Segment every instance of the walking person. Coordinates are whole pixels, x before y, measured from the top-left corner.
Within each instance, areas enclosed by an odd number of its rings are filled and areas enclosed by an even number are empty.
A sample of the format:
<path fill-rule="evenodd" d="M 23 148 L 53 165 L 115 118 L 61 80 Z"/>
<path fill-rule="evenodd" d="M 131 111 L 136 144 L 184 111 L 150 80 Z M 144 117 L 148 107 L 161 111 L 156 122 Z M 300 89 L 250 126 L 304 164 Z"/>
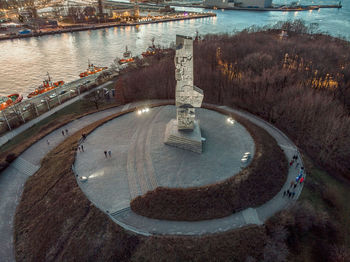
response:
<path fill-rule="evenodd" d="M 108 154 L 111 159 L 111 150 L 110 151 L 109 149 Z"/>
<path fill-rule="evenodd" d="M 296 183 L 292 180 L 290 184 L 290 188 L 294 186 L 295 184 Z"/>
<path fill-rule="evenodd" d="M 302 184 L 304 180 L 304 177 L 301 177 L 299 183 Z"/>
<path fill-rule="evenodd" d="M 285 197 L 287 193 L 286 189 L 285 191 L 284 189 L 283 196 L 284 197 Z"/>
<path fill-rule="evenodd" d="M 62 130 L 62 135 L 65 136 L 64 130 Z"/>
<path fill-rule="evenodd" d="M 297 169 L 299 165 L 298 161 L 295 168 Z"/>
<path fill-rule="evenodd" d="M 78 147 L 78 151 L 81 152 L 81 149 L 79 145 Z"/>
<path fill-rule="evenodd" d="M 68 134 L 68 129 L 65 129 L 65 132 L 67 136 Z"/>
<path fill-rule="evenodd" d="M 82 144 L 81 147 L 82 152 L 84 152 L 84 146 Z"/>
<path fill-rule="evenodd" d="M 107 151 L 104 151 L 104 154 L 107 159 Z"/>
<path fill-rule="evenodd" d="M 50 143 L 49 140 L 47 140 L 47 144 L 49 147 Z"/>

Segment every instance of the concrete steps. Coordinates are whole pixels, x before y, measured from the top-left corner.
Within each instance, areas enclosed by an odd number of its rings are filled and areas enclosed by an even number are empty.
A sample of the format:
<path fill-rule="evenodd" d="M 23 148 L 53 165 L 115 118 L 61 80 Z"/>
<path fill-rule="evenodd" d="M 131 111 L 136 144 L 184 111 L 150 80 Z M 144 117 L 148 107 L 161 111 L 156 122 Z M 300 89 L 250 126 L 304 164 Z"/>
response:
<path fill-rule="evenodd" d="M 192 132 L 188 132 L 178 131 L 177 124 L 175 119 L 172 119 L 167 125 L 165 135 L 165 141 L 164 139 L 165 144 L 187 150 L 197 153 L 201 154 L 202 152 L 202 146 L 201 133 L 199 125 L 199 124 L 196 120 L 194 129 Z"/>
<path fill-rule="evenodd" d="M 36 171 L 41 167 L 36 165 L 35 165 L 24 159 L 20 157 L 18 157 L 11 165 L 12 167 L 21 173 L 27 176 L 30 176 L 36 173 Z"/>

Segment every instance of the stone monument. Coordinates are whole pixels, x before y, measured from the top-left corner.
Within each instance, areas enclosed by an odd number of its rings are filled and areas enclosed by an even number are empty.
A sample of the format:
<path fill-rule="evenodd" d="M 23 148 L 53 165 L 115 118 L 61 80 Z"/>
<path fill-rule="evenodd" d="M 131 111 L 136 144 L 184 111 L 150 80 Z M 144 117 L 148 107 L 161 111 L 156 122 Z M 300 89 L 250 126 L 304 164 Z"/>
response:
<path fill-rule="evenodd" d="M 177 82 L 176 87 L 176 92 L 175 96 L 176 100 L 176 111 L 177 115 L 176 119 L 172 119 L 167 125 L 165 135 L 165 144 L 192 151 L 198 153 L 202 153 L 202 139 L 199 121 L 195 119 L 195 107 L 200 107 L 203 99 L 203 91 L 193 85 L 193 41 L 191 37 L 176 35 L 175 78 Z"/>

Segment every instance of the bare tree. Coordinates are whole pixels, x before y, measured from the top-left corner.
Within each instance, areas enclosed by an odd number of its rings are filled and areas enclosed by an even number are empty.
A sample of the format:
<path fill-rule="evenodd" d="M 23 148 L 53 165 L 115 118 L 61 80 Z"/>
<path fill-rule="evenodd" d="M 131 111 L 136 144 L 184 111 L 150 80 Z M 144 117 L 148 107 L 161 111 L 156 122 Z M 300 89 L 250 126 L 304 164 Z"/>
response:
<path fill-rule="evenodd" d="M 95 90 L 85 96 L 84 97 L 85 100 L 90 102 L 94 104 L 97 110 L 99 109 L 99 107 L 104 100 L 104 95 L 102 90 L 96 89 L 98 90 Z"/>

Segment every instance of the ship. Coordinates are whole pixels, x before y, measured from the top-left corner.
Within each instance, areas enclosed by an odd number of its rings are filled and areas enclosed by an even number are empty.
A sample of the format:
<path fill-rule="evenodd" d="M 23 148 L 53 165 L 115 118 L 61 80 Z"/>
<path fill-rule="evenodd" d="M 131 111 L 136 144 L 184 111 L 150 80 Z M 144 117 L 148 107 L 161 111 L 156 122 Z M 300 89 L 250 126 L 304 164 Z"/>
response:
<path fill-rule="evenodd" d="M 31 98 L 33 97 L 51 90 L 55 88 L 63 86 L 64 82 L 65 81 L 52 82 L 49 73 L 47 73 L 47 79 L 44 80 L 42 85 L 41 85 L 32 92 L 26 97 Z"/>
<path fill-rule="evenodd" d="M 126 50 L 123 54 L 123 59 L 120 59 L 119 62 L 121 64 L 130 63 L 128 62 L 132 62 L 134 61 L 134 57 L 133 59 L 132 54 L 130 50 L 129 51 L 126 45 Z"/>
<path fill-rule="evenodd" d="M 102 71 L 103 70 L 105 70 L 109 68 L 107 67 L 102 67 L 94 66 L 93 63 L 92 65 L 88 59 L 88 69 L 86 71 L 79 74 L 80 78 L 81 78 L 91 75 L 95 74 Z"/>
<path fill-rule="evenodd" d="M 15 93 L 7 96 L 0 96 L 0 111 L 3 110 L 8 107 L 17 103 L 21 102 L 23 98 L 23 96 L 19 94 Z"/>
<path fill-rule="evenodd" d="M 156 39 L 152 38 L 152 45 L 147 48 L 146 52 L 144 52 L 143 51 L 142 56 L 145 57 L 151 56 L 156 54 L 157 50 L 154 44 L 154 40 Z"/>

